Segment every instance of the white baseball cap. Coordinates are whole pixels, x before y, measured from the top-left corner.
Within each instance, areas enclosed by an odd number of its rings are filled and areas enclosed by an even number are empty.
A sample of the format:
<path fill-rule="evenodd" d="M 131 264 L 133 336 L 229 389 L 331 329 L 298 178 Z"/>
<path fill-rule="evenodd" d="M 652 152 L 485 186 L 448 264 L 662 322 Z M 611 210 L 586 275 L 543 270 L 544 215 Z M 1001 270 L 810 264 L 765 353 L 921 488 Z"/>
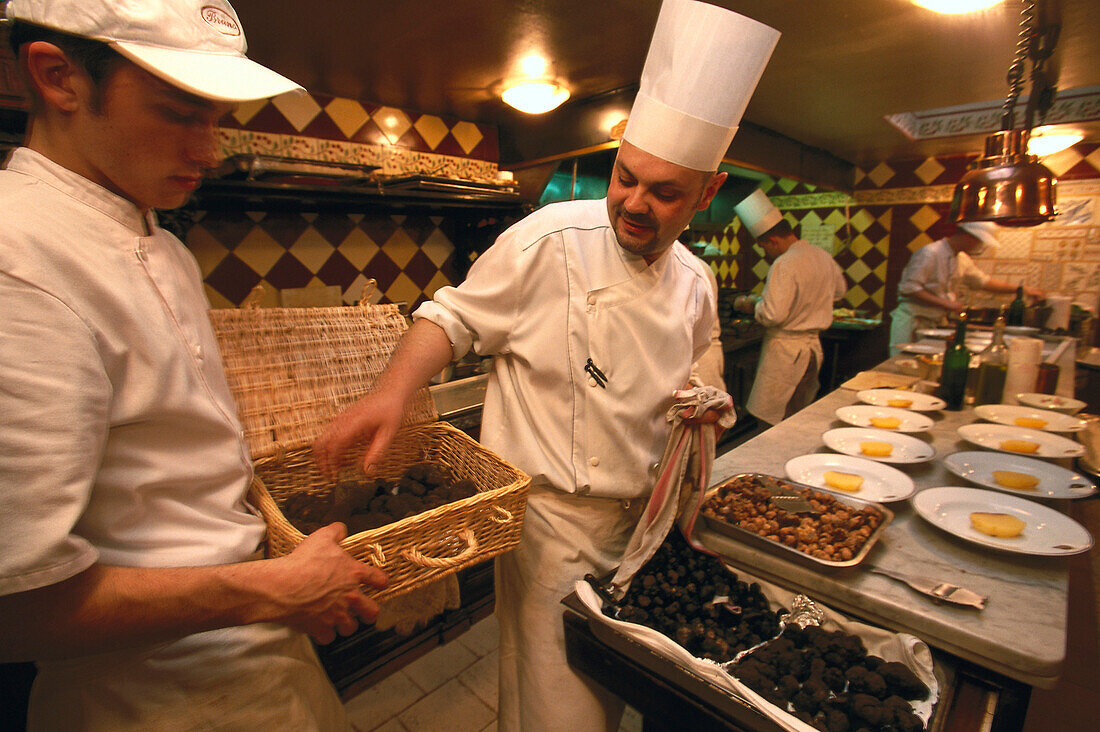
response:
<path fill-rule="evenodd" d="M 982 249 L 973 253 L 978 254 L 984 251 L 987 247 L 994 249 L 998 248 L 999 243 L 996 236 L 997 226 L 991 222 L 961 222 L 956 226 L 964 232 L 978 239 L 982 245 Z"/>
<path fill-rule="evenodd" d="M 663 0 L 643 70 L 638 91 L 622 138 L 642 150 L 664 160 L 692 169 L 708 172 L 715 171 L 728 150 L 746 107 L 780 36 L 779 32 L 759 22 L 712 4 L 690 0 Z"/>
<path fill-rule="evenodd" d="M 245 57 L 247 45 L 239 19 L 230 4 L 224 0 L 9 0 L 5 12 L 9 19 L 25 21 L 69 34 L 102 41 L 142 68 L 169 83 L 195 95 L 218 101 L 245 101 L 270 97 L 294 90 L 305 91 L 300 85 Z"/>
<path fill-rule="evenodd" d="M 748 196 L 734 206 L 734 212 L 748 229 L 755 240 L 768 231 L 783 219 L 781 212 L 776 208 L 761 189 L 757 188 Z"/>

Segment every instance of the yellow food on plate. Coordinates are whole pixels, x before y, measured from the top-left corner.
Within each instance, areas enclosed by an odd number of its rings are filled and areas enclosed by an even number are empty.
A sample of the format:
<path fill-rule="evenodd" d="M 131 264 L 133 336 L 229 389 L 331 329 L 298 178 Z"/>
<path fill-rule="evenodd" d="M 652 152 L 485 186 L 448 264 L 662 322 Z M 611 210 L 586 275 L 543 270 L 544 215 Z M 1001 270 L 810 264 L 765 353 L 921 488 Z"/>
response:
<path fill-rule="evenodd" d="M 825 471 L 823 477 L 826 485 L 832 488 L 848 492 L 855 492 L 859 491 L 864 481 L 863 477 L 858 475 L 835 471 Z"/>
<path fill-rule="evenodd" d="M 999 442 L 1001 449 L 1014 452 L 1025 453 L 1035 453 L 1038 449 L 1040 445 L 1033 441 L 1018 439 L 1010 439 Z"/>
<path fill-rule="evenodd" d="M 992 475 L 994 482 L 1003 487 L 1019 490 L 1033 490 L 1038 486 L 1040 479 L 1032 475 L 1026 473 L 1004 470 L 993 470 Z"/>
<path fill-rule="evenodd" d="M 896 417 L 871 417 L 869 421 L 872 426 L 884 429 L 895 429 L 901 425 L 901 420 Z"/>
<path fill-rule="evenodd" d="M 913 400 L 897 398 L 887 399 L 887 405 L 891 407 L 904 408 L 908 408 L 913 404 Z"/>
<path fill-rule="evenodd" d="M 1014 419 L 1015 424 L 1018 426 L 1036 429 L 1043 429 L 1048 423 L 1046 420 L 1028 417 L 1019 417 Z"/>
<path fill-rule="evenodd" d="M 860 444 L 860 449 L 863 454 L 874 457 L 887 457 L 891 455 L 893 450 L 893 445 L 887 442 L 881 441 L 862 441 Z"/>
<path fill-rule="evenodd" d="M 1025 522 L 1011 515 L 999 513 L 975 512 L 970 514 L 970 519 L 972 527 L 981 533 L 1000 538 L 1012 538 L 1020 535 L 1026 526 Z"/>

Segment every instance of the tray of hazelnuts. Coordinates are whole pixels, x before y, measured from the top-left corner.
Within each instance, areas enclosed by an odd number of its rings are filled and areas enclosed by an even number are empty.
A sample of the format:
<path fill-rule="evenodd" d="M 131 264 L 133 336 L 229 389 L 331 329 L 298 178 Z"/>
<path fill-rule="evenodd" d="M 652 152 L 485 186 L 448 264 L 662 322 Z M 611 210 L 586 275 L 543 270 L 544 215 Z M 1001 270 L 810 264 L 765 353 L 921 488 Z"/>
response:
<path fill-rule="evenodd" d="M 856 498 L 827 493 L 803 484 L 758 473 L 744 473 L 732 477 L 712 489 L 705 499 L 701 512 L 706 527 L 714 532 L 829 567 L 845 567 L 857 565 L 863 560 L 893 518 L 893 512 L 880 504 Z M 788 503 L 787 496 L 805 499 Z"/>

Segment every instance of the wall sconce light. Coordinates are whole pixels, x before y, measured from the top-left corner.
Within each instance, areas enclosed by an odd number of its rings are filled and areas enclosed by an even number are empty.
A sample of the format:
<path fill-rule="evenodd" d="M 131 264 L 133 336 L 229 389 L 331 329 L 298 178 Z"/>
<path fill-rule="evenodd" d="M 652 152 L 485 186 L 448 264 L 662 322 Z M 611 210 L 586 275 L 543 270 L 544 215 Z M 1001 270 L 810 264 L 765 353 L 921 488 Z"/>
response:
<path fill-rule="evenodd" d="M 1055 217 L 1055 176 L 1028 149 L 1035 112 L 1043 119 L 1053 103 L 1055 89 L 1047 79 L 1043 66 L 1052 53 L 1060 28 L 1057 23 L 1036 29 L 1034 0 L 1025 0 L 1016 54 L 1008 73 L 1010 89 L 1003 108 L 1001 131 L 986 137 L 984 154 L 956 185 L 951 206 L 951 220 L 956 221 L 989 221 L 1004 226 L 1024 227 L 1038 225 Z M 1023 82 L 1025 60 L 1030 58 L 1032 65 L 1031 77 L 1032 87 L 1026 108 L 1024 128 L 1015 129 L 1014 110 Z"/>
<path fill-rule="evenodd" d="M 562 85 L 552 79 L 524 79 L 512 83 L 503 90 L 501 97 L 505 103 L 522 112 L 530 114 L 540 114 L 551 111 L 559 106 L 569 98 L 570 92 Z"/>
<path fill-rule="evenodd" d="M 1003 0 L 911 0 L 917 5 L 941 14 L 962 14 L 985 9 L 998 3 Z"/>
<path fill-rule="evenodd" d="M 1080 130 L 1072 129 L 1060 129 L 1055 126 L 1039 127 L 1032 131 L 1028 145 L 1028 153 L 1041 158 L 1064 150 L 1074 145 L 1084 139 L 1084 135 Z"/>

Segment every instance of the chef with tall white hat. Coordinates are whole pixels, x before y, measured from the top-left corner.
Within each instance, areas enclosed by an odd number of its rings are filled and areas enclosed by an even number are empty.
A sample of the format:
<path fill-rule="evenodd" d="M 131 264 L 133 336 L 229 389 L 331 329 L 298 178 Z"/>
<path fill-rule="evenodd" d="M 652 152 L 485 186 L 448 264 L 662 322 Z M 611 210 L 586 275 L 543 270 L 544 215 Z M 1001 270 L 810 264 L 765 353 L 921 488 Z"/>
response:
<path fill-rule="evenodd" d="M 716 299 L 703 262 L 676 240 L 697 211 L 706 209 L 727 175 L 717 171 L 779 35 L 775 30 L 717 6 L 689 0 L 664 0 L 636 98 L 618 151 L 606 199 L 569 201 L 543 207 L 508 229 L 474 264 L 462 285 L 442 288 L 413 314 L 415 320 L 371 394 L 338 416 L 313 446 L 320 469 L 332 474 L 358 439 L 366 440 L 365 465 L 376 461 L 400 424 L 402 408 L 409 396 L 452 360 L 470 351 L 494 357 L 485 397 L 480 438 L 483 444 L 533 477 L 519 548 L 497 559 L 496 614 L 500 627 L 499 730 L 617 730 L 623 703 L 572 670 L 565 657 L 561 601 L 586 573 L 607 574 L 617 565 L 658 477 L 657 472 L 671 428 L 666 418 L 675 391 L 688 384 L 692 365 L 709 347 Z M 698 421 L 721 419 L 710 409 Z"/>
<path fill-rule="evenodd" d="M 754 381 L 746 409 L 765 424 L 773 425 L 814 401 L 819 386 L 817 378 L 824 357 L 818 333 L 831 325 L 834 301 L 843 297 L 848 286 L 839 265 L 822 249 L 798 238 L 780 212 L 759 188 L 733 208 L 771 263 L 762 294 L 759 298 L 742 297 L 735 301 L 735 309 L 751 314 L 766 328 Z"/>
<path fill-rule="evenodd" d="M 940 326 L 948 314 L 964 311 L 967 305 L 959 299 L 962 286 L 1002 294 L 1016 292 L 1017 284 L 993 278 L 981 270 L 970 258 L 998 247 L 998 226 L 990 222 L 960 222 L 954 233 L 922 247 L 912 254 L 902 273 L 898 289 L 898 304 L 890 314 L 891 320 L 890 341 L 891 355 L 896 355 L 899 345 L 913 341 L 918 330 Z M 1024 294 L 1030 298 L 1043 298 L 1044 292 L 1040 289 L 1024 285 Z"/>

